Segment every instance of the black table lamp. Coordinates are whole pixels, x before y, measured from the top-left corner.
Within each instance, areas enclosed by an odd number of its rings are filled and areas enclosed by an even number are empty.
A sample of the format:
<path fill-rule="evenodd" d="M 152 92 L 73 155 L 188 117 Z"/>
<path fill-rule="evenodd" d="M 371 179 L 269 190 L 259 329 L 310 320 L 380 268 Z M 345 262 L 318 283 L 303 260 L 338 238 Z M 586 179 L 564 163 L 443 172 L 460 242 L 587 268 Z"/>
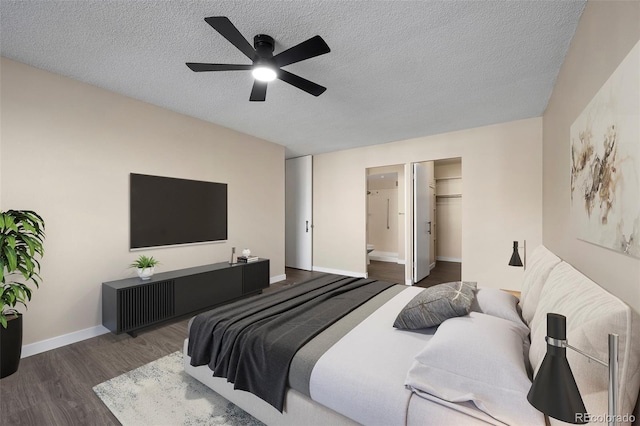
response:
<path fill-rule="evenodd" d="M 530 390 L 527 396 L 528 401 L 538 410 L 552 417 L 565 422 L 580 424 L 586 424 L 586 410 L 573 375 L 566 357 L 566 347 L 556 345 L 549 343 L 549 339 L 560 341 L 566 341 L 566 317 L 558 314 L 550 313 L 547 316 L 547 352 Z M 576 418 L 585 419 L 577 422 Z"/>
<path fill-rule="evenodd" d="M 527 396 L 528 401 L 538 410 L 549 416 L 562 421 L 574 424 L 585 424 L 589 422 L 589 417 L 578 389 L 566 357 L 566 349 L 569 348 L 609 368 L 609 425 L 616 425 L 617 383 L 618 335 L 609 334 L 609 364 L 601 361 L 569 345 L 566 338 L 566 317 L 559 314 L 547 313 L 547 352 L 540 367 Z"/>

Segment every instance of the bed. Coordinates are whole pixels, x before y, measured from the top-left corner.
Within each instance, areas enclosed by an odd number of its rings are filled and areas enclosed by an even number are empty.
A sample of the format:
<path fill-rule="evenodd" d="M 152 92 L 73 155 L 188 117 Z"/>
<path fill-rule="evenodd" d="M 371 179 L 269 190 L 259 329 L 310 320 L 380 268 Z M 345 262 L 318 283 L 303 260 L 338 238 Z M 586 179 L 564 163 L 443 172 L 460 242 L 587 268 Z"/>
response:
<path fill-rule="evenodd" d="M 607 357 L 607 332 L 620 334 L 619 384 L 620 388 L 620 414 L 628 414 L 620 424 L 630 424 L 640 388 L 640 340 L 638 315 L 625 304 L 605 291 L 541 245 L 531 255 L 523 281 L 521 300 L 499 290 L 480 288 L 476 290 L 468 314 L 450 317 L 437 326 L 417 329 L 399 329 L 392 326 L 424 289 L 374 281 L 326 275 L 304 286 L 299 284 L 285 291 L 294 292 L 287 302 L 307 316 L 302 320 L 282 319 L 278 326 L 261 334 L 277 336 L 260 350 L 261 339 L 239 337 L 226 321 L 240 324 L 239 329 L 251 328 L 264 329 L 261 321 L 274 313 L 261 314 L 260 307 L 267 310 L 283 305 L 268 294 L 229 305 L 194 318 L 190 324 L 190 334 L 184 345 L 184 367 L 186 372 L 266 424 L 289 425 L 352 425 L 496 424 L 543 425 L 546 419 L 525 400 L 534 373 L 545 355 L 546 312 L 556 312 L 567 316 L 567 332 L 570 343 L 602 359 Z M 569 353 L 568 357 L 588 411 L 593 415 L 607 414 L 607 369 L 595 367 L 576 354 Z M 324 307 L 302 307 L 298 302 L 319 287 L 329 287 L 340 294 L 337 299 L 327 296 L 339 317 L 327 319 L 317 315 Z M 351 305 L 342 305 L 341 282 L 370 294 L 356 298 Z M 256 311 L 259 317 L 251 326 L 236 317 L 248 317 Z M 292 331 L 300 328 L 311 328 L 308 339 Z M 279 345 L 284 341 L 295 342 L 293 347 L 281 352 Z M 232 335 L 233 345 L 221 343 L 222 335 Z M 275 353 L 278 360 L 275 364 L 262 364 Z M 245 359 L 241 357 L 244 352 L 260 353 Z M 263 370 L 251 371 L 256 364 Z M 254 390 L 259 396 L 242 389 Z M 227 320 L 234 311 L 233 321 Z"/>

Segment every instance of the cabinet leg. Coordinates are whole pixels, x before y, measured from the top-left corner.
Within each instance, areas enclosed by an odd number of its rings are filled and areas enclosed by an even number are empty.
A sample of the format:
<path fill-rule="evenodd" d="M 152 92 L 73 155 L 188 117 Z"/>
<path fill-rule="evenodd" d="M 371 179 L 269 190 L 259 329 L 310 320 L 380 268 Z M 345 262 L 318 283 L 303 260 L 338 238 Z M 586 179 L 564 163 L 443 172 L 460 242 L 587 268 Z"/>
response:
<path fill-rule="evenodd" d="M 132 338 L 136 338 L 138 335 L 137 331 L 131 331 L 126 333 L 132 337 Z"/>

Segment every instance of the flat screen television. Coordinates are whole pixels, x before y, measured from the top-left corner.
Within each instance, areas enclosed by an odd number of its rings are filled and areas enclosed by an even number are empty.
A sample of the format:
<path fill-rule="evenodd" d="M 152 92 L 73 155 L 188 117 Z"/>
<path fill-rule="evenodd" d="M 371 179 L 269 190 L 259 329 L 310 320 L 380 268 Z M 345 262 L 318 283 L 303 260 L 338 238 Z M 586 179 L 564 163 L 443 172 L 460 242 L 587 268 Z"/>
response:
<path fill-rule="evenodd" d="M 227 184 L 130 173 L 130 249 L 194 243 L 221 241 L 227 240 Z"/>

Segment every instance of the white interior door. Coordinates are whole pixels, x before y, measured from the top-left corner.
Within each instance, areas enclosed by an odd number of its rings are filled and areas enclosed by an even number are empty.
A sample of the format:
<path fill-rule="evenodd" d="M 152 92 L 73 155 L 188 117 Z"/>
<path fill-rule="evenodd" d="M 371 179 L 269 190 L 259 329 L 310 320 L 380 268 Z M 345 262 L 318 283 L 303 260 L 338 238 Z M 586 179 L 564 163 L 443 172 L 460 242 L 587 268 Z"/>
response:
<path fill-rule="evenodd" d="M 312 156 L 305 156 L 285 161 L 285 266 L 299 269 L 312 270 Z"/>
<path fill-rule="evenodd" d="M 416 283 L 428 276 L 430 272 L 430 254 L 431 218 L 431 199 L 429 195 L 429 179 L 426 166 L 418 163 L 414 163 L 413 168 L 413 229 L 414 233 L 413 238 L 413 282 Z"/>

